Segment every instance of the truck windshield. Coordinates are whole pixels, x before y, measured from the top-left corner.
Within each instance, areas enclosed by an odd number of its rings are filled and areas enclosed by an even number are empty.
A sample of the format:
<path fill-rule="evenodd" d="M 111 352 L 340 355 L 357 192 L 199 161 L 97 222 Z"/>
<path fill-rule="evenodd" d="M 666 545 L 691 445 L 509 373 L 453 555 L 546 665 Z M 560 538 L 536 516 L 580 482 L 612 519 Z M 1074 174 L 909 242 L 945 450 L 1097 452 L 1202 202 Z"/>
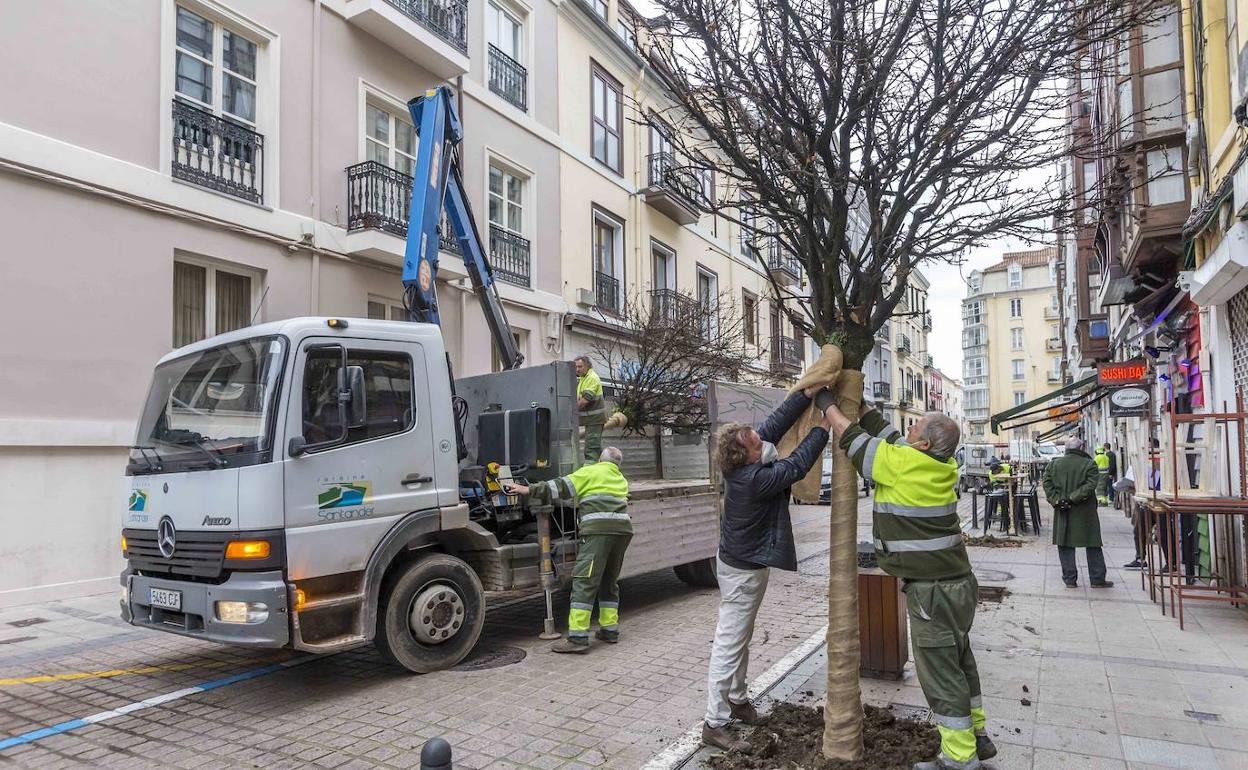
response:
<path fill-rule="evenodd" d="M 184 356 L 158 365 L 142 416 L 127 472 L 134 475 L 168 471 L 241 466 L 265 462 L 271 446 L 273 416 L 285 346 L 283 338 L 270 336 L 231 343 Z"/>

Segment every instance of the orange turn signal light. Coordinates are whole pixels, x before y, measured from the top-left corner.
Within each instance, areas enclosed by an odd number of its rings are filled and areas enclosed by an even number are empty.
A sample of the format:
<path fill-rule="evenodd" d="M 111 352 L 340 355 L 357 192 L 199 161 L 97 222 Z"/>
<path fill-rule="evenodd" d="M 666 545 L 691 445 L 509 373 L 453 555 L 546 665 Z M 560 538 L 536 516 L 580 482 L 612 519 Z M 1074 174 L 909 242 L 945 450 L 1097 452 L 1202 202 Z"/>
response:
<path fill-rule="evenodd" d="M 306 593 L 301 589 L 295 589 L 294 593 L 295 603 L 295 610 L 299 611 L 306 605 L 307 601 Z"/>
<path fill-rule="evenodd" d="M 267 558 L 271 552 L 271 545 L 269 541 L 259 540 L 261 541 L 232 541 L 227 545 L 225 559 L 260 559 Z"/>
<path fill-rule="evenodd" d="M 128 548 L 128 543 L 126 538 L 123 534 L 121 537 L 121 549 L 123 554 L 127 552 Z"/>

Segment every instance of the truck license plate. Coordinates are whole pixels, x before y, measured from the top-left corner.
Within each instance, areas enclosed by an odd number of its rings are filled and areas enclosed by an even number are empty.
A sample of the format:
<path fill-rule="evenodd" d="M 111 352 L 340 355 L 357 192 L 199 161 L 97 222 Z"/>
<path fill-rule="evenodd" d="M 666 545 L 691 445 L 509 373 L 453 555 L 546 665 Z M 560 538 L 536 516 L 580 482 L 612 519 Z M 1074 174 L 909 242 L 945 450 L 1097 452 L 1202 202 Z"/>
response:
<path fill-rule="evenodd" d="M 157 607 L 179 611 L 181 611 L 181 605 L 182 595 L 180 591 L 155 588 L 150 588 L 150 604 Z"/>

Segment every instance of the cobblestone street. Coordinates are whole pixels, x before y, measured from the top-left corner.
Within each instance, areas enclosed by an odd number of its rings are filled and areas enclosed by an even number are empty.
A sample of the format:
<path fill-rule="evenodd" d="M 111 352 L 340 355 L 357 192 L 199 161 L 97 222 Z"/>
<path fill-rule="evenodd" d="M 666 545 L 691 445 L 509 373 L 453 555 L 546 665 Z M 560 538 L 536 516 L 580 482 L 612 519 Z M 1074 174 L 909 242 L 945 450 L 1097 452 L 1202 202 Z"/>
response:
<path fill-rule="evenodd" d="M 624 640 L 617 646 L 597 645 L 588 656 L 570 659 L 552 654 L 537 637 L 542 627 L 543 603 L 540 597 L 492 605 L 479 649 L 456 670 L 415 677 L 386 664 L 371 647 L 321 658 L 238 650 L 130 628 L 117 619 L 116 598 L 111 595 L 4 610 L 0 620 L 0 741 L 45 728 L 201 686 L 206 690 L 0 750 L 0 767 L 47 768 L 90 766 L 206 768 L 223 767 L 414 767 L 420 745 L 437 735 L 454 745 L 456 768 L 636 768 L 695 723 L 703 712 L 706 665 L 715 623 L 718 592 L 689 588 L 666 571 L 622 582 Z M 763 672 L 824 626 L 826 586 L 823 577 L 776 572 L 761 612 L 751 658 L 752 674 Z M 801 558 L 826 550 L 826 508 L 794 509 Z M 519 663 L 478 670 L 472 668 L 522 654 Z M 555 610 L 561 624 L 566 614 L 566 592 Z"/>

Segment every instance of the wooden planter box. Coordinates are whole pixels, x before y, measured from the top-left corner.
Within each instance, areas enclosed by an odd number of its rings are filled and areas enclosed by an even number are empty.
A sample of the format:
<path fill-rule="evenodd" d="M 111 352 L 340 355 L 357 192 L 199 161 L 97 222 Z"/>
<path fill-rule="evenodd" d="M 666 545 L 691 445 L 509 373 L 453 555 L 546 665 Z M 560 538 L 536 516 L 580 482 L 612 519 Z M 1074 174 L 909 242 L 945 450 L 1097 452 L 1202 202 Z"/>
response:
<path fill-rule="evenodd" d="M 878 569 L 859 569 L 858 576 L 859 604 L 859 626 L 861 653 L 860 674 L 865 677 L 896 680 L 901 678 L 908 659 L 908 633 L 906 600 L 901 591 L 901 580 Z"/>

